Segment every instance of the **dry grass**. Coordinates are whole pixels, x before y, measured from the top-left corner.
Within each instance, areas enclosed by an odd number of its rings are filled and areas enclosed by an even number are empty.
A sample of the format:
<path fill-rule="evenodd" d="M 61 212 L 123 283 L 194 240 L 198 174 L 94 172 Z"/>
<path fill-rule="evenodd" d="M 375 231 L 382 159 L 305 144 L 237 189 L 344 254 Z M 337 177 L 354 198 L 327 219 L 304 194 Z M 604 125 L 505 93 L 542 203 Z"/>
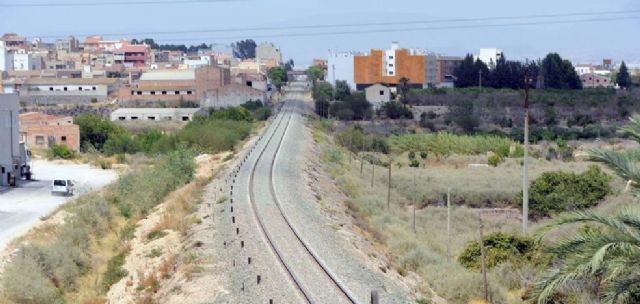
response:
<path fill-rule="evenodd" d="M 482 303 L 482 281 L 479 273 L 466 270 L 455 260 L 469 241 L 478 240 L 478 210 L 470 206 L 495 207 L 508 206 L 521 188 L 522 179 L 520 160 L 510 159 L 496 168 L 477 167 L 472 169 L 468 164 L 486 162 L 486 156 L 451 156 L 441 160 L 430 156 L 425 162 L 427 166 L 416 169 L 406 166 L 406 154 L 394 157 L 392 171 L 391 208 L 387 210 L 387 168 L 378 166 L 375 170 L 374 186 L 371 187 L 371 164 L 364 165 L 364 173 L 360 175 L 360 164 L 357 160 L 349 164 L 348 157 L 343 149 L 343 157 L 322 157 L 324 169 L 349 198 L 345 204 L 365 237 L 386 247 L 392 259 L 392 268 L 402 275 L 415 271 L 426 283 L 418 288 L 424 294 L 429 294 L 429 288 L 452 303 Z M 509 265 L 502 265 L 489 272 L 491 303 L 522 303 L 520 286 L 531 281 L 536 273 L 535 269 L 516 269 Z M 511 213 L 482 215 L 486 234 L 499 231 L 518 233 L 521 229 L 521 220 L 518 210 Z M 530 179 L 536 178 L 544 172 L 557 170 L 580 172 L 586 170 L 591 163 L 579 161 L 571 162 L 536 160 L 530 165 Z M 635 201 L 630 193 L 621 193 L 623 186 L 621 180 L 615 179 L 613 185 L 614 193 L 593 210 L 597 212 L 609 213 L 627 206 Z M 451 262 L 447 260 L 447 213 L 444 196 L 450 186 L 454 205 L 452 209 Z M 323 153 L 335 153 L 336 147 L 328 136 L 319 131 L 317 126 L 313 131 L 314 139 L 320 146 Z M 416 234 L 412 227 L 413 200 L 418 201 L 416 215 Z M 531 230 L 535 231 L 548 221 L 533 223 Z M 416 185 L 414 189 L 414 174 L 416 178 Z"/>

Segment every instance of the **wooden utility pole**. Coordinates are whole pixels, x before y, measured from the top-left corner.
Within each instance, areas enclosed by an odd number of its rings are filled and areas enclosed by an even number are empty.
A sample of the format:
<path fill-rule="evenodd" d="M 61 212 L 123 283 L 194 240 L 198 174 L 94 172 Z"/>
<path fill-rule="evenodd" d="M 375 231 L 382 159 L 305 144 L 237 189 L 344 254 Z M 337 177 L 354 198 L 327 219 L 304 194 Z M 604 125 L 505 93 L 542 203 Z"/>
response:
<path fill-rule="evenodd" d="M 447 260 L 450 264 L 451 260 L 451 214 L 450 193 L 450 188 L 448 188 L 447 191 Z"/>
<path fill-rule="evenodd" d="M 362 143 L 361 156 L 361 160 L 360 173 L 362 177 L 363 172 L 364 156 L 365 144 L 366 140 L 366 136 L 363 131 Z"/>
<path fill-rule="evenodd" d="M 414 184 L 414 188 L 413 203 L 413 229 L 414 235 L 416 232 L 416 212 L 417 194 L 416 173 L 414 170 L 414 172 L 413 180 Z M 418 169 L 413 169 L 416 170 Z"/>
<path fill-rule="evenodd" d="M 478 212 L 479 228 L 480 241 L 481 261 L 481 268 L 483 280 L 484 298 L 485 303 L 489 303 L 488 286 L 487 276 L 486 271 L 486 265 L 485 252 L 483 238 L 483 224 L 482 219 L 481 212 Z"/>
<path fill-rule="evenodd" d="M 481 90 L 482 86 L 482 69 L 480 69 L 479 72 L 479 87 Z"/>
<path fill-rule="evenodd" d="M 526 236 L 528 233 L 529 196 L 528 189 L 529 185 L 528 180 L 528 160 L 529 138 L 529 79 L 528 70 L 525 70 L 524 82 L 525 89 L 524 112 L 524 138 L 523 181 L 522 187 L 523 189 L 523 212 L 522 216 L 523 234 Z"/>
<path fill-rule="evenodd" d="M 375 157 L 372 161 L 372 167 L 371 184 L 372 189 L 374 185 L 375 168 Z M 374 151 L 374 156 L 376 155 Z"/>
<path fill-rule="evenodd" d="M 389 158 L 388 177 L 388 182 L 387 201 L 387 209 L 390 210 L 390 201 L 391 193 L 390 195 L 391 183 L 391 174 L 392 160 L 393 159 Z"/>

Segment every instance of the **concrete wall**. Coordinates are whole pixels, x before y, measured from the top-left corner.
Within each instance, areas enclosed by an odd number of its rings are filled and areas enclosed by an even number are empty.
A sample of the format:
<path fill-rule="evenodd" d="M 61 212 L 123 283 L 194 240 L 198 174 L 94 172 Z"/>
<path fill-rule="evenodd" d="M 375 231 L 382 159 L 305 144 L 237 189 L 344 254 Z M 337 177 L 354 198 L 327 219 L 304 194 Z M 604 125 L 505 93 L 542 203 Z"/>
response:
<path fill-rule="evenodd" d="M 160 108 L 144 108 L 146 109 L 137 108 L 129 109 L 121 108 L 111 113 L 110 118 L 113 121 L 188 121 L 192 121 L 196 115 L 197 116 L 208 115 L 208 111 L 200 109 L 201 110 L 174 108 L 176 109 Z"/>
<path fill-rule="evenodd" d="M 365 89 L 365 93 L 367 101 L 369 101 L 376 109 L 381 107 L 383 103 L 390 101 L 391 97 L 391 93 L 389 88 L 385 86 L 379 84 L 375 84 Z"/>
<path fill-rule="evenodd" d="M 201 103 L 201 107 L 206 108 L 220 108 L 225 107 L 238 106 L 250 100 L 259 100 L 265 103 L 266 99 L 266 93 L 263 91 L 254 89 L 245 85 L 237 84 L 231 84 L 221 88 L 207 92 L 204 99 Z"/>
<path fill-rule="evenodd" d="M 18 121 L 19 105 L 18 96 L 15 94 L 0 94 L 0 186 L 7 186 L 9 173 L 17 177 L 18 175 L 18 171 L 15 166 L 20 165 L 19 160 L 20 151 L 19 142 L 19 128 Z"/>
<path fill-rule="evenodd" d="M 97 85 L 99 84 L 90 85 L 74 84 L 73 83 L 62 85 L 58 84 L 52 85 L 27 85 L 22 88 L 20 94 L 21 97 L 26 96 L 89 96 L 94 97 L 98 96 L 102 98 L 105 98 L 111 90 L 108 85 Z"/>

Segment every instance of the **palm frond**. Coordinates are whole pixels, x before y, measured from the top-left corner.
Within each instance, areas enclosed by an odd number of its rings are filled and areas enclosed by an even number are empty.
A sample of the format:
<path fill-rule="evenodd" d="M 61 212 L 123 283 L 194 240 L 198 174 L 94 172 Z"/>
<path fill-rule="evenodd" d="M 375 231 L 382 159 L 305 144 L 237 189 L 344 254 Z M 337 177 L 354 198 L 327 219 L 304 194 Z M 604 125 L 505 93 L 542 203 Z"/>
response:
<path fill-rule="evenodd" d="M 640 115 L 634 115 L 630 117 L 629 118 L 629 123 L 625 127 L 621 127 L 617 132 L 621 134 L 629 137 L 633 139 L 638 142 L 640 142 Z"/>
<path fill-rule="evenodd" d="M 615 172 L 619 176 L 624 179 L 633 181 L 632 186 L 636 188 L 640 188 L 640 168 L 626 155 L 618 152 L 598 149 L 592 149 L 587 152 L 589 156 L 589 160 L 602 163 Z"/>

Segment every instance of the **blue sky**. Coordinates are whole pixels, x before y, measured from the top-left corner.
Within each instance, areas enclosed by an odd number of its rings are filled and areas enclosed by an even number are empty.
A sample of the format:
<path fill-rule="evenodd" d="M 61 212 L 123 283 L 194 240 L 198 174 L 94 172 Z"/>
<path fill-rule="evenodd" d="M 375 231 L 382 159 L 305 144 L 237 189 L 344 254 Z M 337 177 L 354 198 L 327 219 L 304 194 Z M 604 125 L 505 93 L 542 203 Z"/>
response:
<path fill-rule="evenodd" d="M 455 0 L 443 1 L 419 0 L 399 1 L 353 0 L 245 0 L 204 3 L 185 3 L 152 5 L 45 7 L 2 7 L 1 5 L 15 3 L 103 2 L 108 0 L 0 0 L 0 28 L 0 32 L 15 32 L 29 37 L 73 34 L 79 36 L 95 33 L 108 33 L 125 34 L 137 32 L 159 32 L 163 31 L 281 26 L 384 22 L 416 21 L 505 16 L 509 17 L 547 14 L 594 13 L 638 10 L 620 16 L 640 18 L 640 4 L 638 0 L 547 0 L 527 1 L 501 0 Z M 361 34 L 255 38 L 259 41 L 272 41 L 281 47 L 285 58 L 292 58 L 299 64 L 309 63 L 311 59 L 324 57 L 329 49 L 344 51 L 353 50 L 366 51 L 371 48 L 385 48 L 393 41 L 399 41 L 403 47 L 419 48 L 452 55 L 475 53 L 482 47 L 501 47 L 509 59 L 540 58 L 550 51 L 555 51 L 574 61 L 598 61 L 605 57 L 640 63 L 640 43 L 634 30 L 640 28 L 640 19 L 627 19 L 614 21 L 566 24 L 552 24 L 500 27 L 477 27 L 437 30 L 375 32 Z M 568 20 L 600 18 L 604 16 L 584 16 L 580 17 L 561 17 L 549 19 L 494 20 L 469 23 L 442 23 L 384 26 L 256 31 L 219 32 L 159 35 L 151 36 L 158 42 L 200 43 L 225 43 L 242 38 L 278 34 L 377 29 L 431 27 L 462 24 L 480 25 L 548 20 Z M 127 38 L 145 38 L 141 36 L 123 36 Z"/>

